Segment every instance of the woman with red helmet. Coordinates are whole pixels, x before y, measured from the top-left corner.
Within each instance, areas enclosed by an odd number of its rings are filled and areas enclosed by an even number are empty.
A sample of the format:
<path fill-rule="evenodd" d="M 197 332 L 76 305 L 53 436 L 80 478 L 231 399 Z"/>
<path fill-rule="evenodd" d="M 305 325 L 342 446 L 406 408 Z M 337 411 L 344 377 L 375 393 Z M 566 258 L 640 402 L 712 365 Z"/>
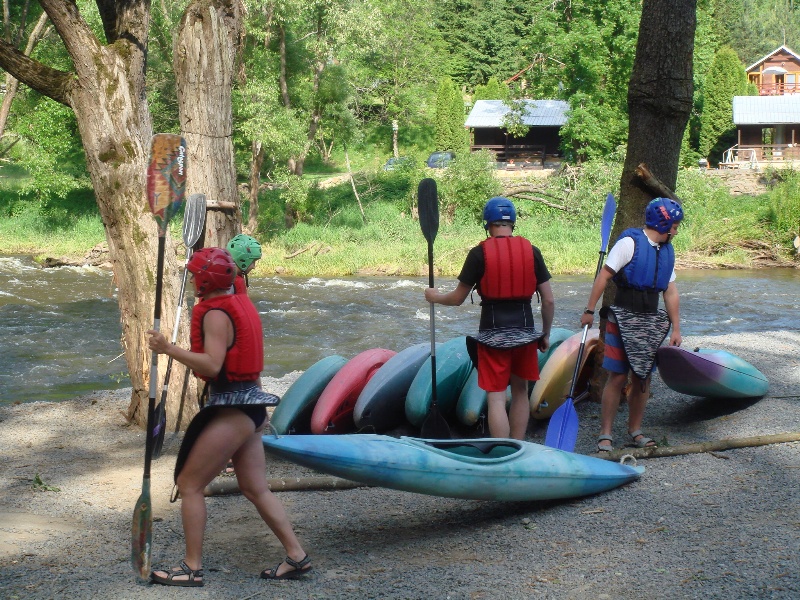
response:
<path fill-rule="evenodd" d="M 244 496 L 254 504 L 260 515 L 285 548 L 287 557 L 274 568 L 263 570 L 261 577 L 267 579 L 287 579 L 300 577 L 311 569 L 310 561 L 296 535 L 281 503 L 271 492 L 266 480 L 266 464 L 261 435 L 268 421 L 266 407 L 276 405 L 280 399 L 261 390 L 260 375 L 263 365 L 263 332 L 258 312 L 246 294 L 234 294 L 232 288 L 238 270 L 230 254 L 221 248 L 204 248 L 194 253 L 187 266 L 198 297 L 203 299 L 193 310 L 191 328 L 191 349 L 187 350 L 170 343 L 163 334 L 151 329 L 149 345 L 153 351 L 165 354 L 191 368 L 196 375 L 207 382 L 208 401 L 189 425 L 179 452 L 175 469 L 175 483 L 182 502 L 181 510 L 185 539 L 186 554 L 179 567 L 152 571 L 151 581 L 164 585 L 194 587 L 203 585 L 202 549 L 206 520 L 204 490 L 231 458 L 234 465 L 239 486 Z"/>
<path fill-rule="evenodd" d="M 613 451 L 613 426 L 623 391 L 627 383 L 629 370 L 634 374 L 628 397 L 628 432 L 631 444 L 637 447 L 656 447 L 656 442 L 643 434 L 641 428 L 646 404 L 649 397 L 651 374 L 654 367 L 656 352 L 672 327 L 669 345 L 680 346 L 681 340 L 678 290 L 675 283 L 674 250 L 670 242 L 677 232 L 684 215 L 681 205 L 673 199 L 655 198 L 645 208 L 645 228 L 628 228 L 623 232 L 608 254 L 605 264 L 595 280 L 581 322 L 582 326 L 593 323 L 595 306 L 606 288 L 608 281 L 613 279 L 617 287 L 614 303 L 608 308 L 603 366 L 609 373 L 602 397 L 600 434 L 597 441 L 597 452 Z M 659 309 L 659 295 L 663 295 L 665 309 Z"/>

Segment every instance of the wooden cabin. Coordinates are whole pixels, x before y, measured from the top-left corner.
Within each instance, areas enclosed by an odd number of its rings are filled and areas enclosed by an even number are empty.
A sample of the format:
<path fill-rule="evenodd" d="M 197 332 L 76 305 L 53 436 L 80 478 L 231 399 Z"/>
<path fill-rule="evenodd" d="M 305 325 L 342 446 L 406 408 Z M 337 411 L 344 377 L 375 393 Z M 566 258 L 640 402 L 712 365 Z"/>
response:
<path fill-rule="evenodd" d="M 522 100 L 524 111 L 520 116 L 523 124 L 529 127 L 528 133 L 522 139 L 510 135 L 505 128 L 505 118 L 513 109 L 501 100 L 477 100 L 473 106 L 465 122 L 465 127 L 470 128 L 472 137 L 471 151 L 486 149 L 495 154 L 497 162 L 503 164 L 506 168 L 543 167 L 547 156 L 557 156 L 560 152 L 560 129 L 567 121 L 568 102 L 559 100 Z"/>
<path fill-rule="evenodd" d="M 748 81 L 754 84 L 758 89 L 760 96 L 776 96 L 800 93 L 800 56 L 785 45 L 778 48 L 746 68 Z"/>
<path fill-rule="evenodd" d="M 800 56 L 786 46 L 782 46 L 746 68 L 748 80 L 757 87 L 759 96 L 737 96 L 733 98 L 733 121 L 737 131 L 737 143 L 723 154 L 723 159 L 719 166 L 723 168 L 743 168 L 758 169 L 768 166 L 792 165 L 800 163 Z"/>

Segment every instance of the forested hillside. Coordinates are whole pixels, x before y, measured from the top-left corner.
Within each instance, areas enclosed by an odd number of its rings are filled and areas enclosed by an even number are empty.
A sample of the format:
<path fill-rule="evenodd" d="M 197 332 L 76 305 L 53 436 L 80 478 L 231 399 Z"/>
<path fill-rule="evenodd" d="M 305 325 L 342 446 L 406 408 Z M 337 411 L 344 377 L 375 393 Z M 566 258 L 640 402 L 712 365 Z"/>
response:
<path fill-rule="evenodd" d="M 378 167 L 397 148 L 400 154 L 421 158 L 442 146 L 441 90 L 446 79 L 464 103 L 464 113 L 448 117 L 462 120 L 474 99 L 492 96 L 564 99 L 571 104 L 570 122 L 563 130 L 563 155 L 572 162 L 610 155 L 627 140 L 627 84 L 633 64 L 641 0 L 454 0 L 446 2 L 427 0 L 242 0 L 244 23 L 234 95 L 234 139 L 241 190 L 246 199 L 275 186 L 285 190 L 283 201 L 300 206 L 309 186 L 302 173 L 345 169 L 345 149 L 354 169 Z M 13 211 L 16 201 L 56 205 L 76 191 L 90 188 L 73 112 L 6 76 L 0 120 L 0 156 L 7 171 L 2 210 Z M 794 0 L 699 0 L 694 62 L 695 107 L 684 145 L 685 165 L 724 143 L 725 117 L 704 117 L 707 80 L 719 51 L 731 53 L 743 68 L 782 44 L 800 46 L 800 8 Z M 188 0 L 152 3 L 146 92 L 155 132 L 179 130 L 174 69 L 173 41 Z M 10 2 L 3 36 L 8 44 L 56 69 L 71 71 L 69 57 L 36 0 Z M 102 39 L 103 24 L 92 0 L 77 0 L 78 10 Z"/>

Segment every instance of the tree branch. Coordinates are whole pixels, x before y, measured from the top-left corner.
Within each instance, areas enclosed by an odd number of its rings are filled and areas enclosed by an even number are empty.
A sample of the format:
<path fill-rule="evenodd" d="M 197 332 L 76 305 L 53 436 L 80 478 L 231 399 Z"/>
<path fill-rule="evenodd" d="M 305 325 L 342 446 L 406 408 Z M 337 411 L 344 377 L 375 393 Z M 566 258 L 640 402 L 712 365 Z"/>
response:
<path fill-rule="evenodd" d="M 51 68 L 26 56 L 14 46 L 0 39 L 0 67 L 24 84 L 50 98 L 67 106 L 71 106 L 68 96 L 68 92 L 72 83 L 72 77 L 70 73 Z"/>

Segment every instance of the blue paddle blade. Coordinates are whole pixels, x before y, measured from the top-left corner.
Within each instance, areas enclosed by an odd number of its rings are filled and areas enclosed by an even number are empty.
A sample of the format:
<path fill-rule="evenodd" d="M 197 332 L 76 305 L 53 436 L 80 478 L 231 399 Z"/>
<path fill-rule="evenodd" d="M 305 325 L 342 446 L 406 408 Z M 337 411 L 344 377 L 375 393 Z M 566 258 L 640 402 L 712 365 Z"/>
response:
<path fill-rule="evenodd" d="M 551 417 L 546 434 L 545 443 L 546 446 L 570 452 L 574 450 L 577 439 L 579 424 L 572 397 L 568 397 L 560 407 L 555 411 Z"/>
<path fill-rule="evenodd" d="M 617 205 L 613 194 L 609 193 L 607 196 L 602 216 L 601 227 L 601 247 L 600 252 L 605 254 L 609 241 L 610 235 L 612 228 Z"/>

